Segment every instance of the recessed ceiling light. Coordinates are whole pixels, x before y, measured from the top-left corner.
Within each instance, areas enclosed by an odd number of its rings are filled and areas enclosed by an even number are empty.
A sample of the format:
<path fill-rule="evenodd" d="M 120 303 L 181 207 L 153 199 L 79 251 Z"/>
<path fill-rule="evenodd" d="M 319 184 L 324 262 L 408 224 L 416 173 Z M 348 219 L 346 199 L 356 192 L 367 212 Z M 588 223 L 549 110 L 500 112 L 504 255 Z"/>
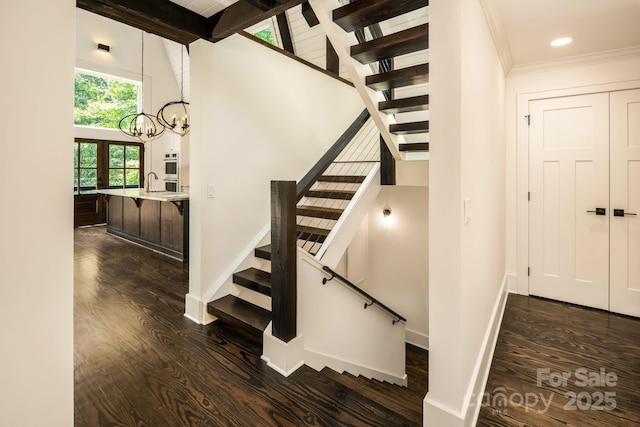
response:
<path fill-rule="evenodd" d="M 564 37 L 560 38 L 553 40 L 550 44 L 555 47 L 568 45 L 569 44 L 573 41 L 573 38 L 569 37 Z"/>

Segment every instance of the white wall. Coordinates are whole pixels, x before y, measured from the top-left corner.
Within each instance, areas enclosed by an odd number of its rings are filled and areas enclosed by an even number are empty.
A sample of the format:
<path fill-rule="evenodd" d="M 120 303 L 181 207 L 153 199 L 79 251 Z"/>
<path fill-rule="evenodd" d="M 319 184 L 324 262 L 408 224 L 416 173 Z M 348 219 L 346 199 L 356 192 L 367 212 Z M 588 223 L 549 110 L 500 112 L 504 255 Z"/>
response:
<path fill-rule="evenodd" d="M 505 210 L 504 73 L 478 0 L 442 0 L 430 2 L 431 62 L 431 98 L 440 100 L 431 106 L 432 140 L 438 142 L 431 145 L 429 217 L 430 222 L 429 329 L 430 350 L 429 389 L 425 403 L 425 425 L 471 425 L 474 411 L 468 411 L 471 393 L 482 393 L 483 377 L 491 362 L 485 358 L 492 350 L 488 337 L 495 326 L 492 321 L 505 273 Z M 463 199 L 470 199 L 470 219 L 465 223 L 463 216 Z"/>
<path fill-rule="evenodd" d="M 507 79 L 506 92 L 506 132 L 507 154 L 507 240 L 506 263 L 509 273 L 518 277 L 517 286 L 515 280 L 511 284 L 511 291 L 528 294 L 528 282 L 526 276 L 527 243 L 523 238 L 518 239 L 518 230 L 528 227 L 522 215 L 518 216 L 518 206 L 522 207 L 523 202 L 526 198 L 528 169 L 526 164 L 519 164 L 522 150 L 528 150 L 528 141 L 520 136 L 524 130 L 526 136 L 526 124 L 524 117 L 528 111 L 518 111 L 518 98 L 558 96 L 561 90 L 566 95 L 598 91 L 640 87 L 640 49 L 636 48 L 547 62 L 514 68 Z"/>
<path fill-rule="evenodd" d="M 407 318 L 406 331 L 406 341 L 424 348 L 428 348 L 429 318 L 429 291 L 428 287 L 429 271 L 429 187 L 383 186 L 376 200 L 371 206 L 367 216 L 366 227 L 366 252 L 360 251 L 360 256 L 354 256 L 354 243 L 360 243 L 357 239 L 349 248 L 347 262 L 349 280 L 354 280 L 353 274 L 363 270 L 361 263 L 365 258 L 366 264 L 365 273 L 356 275 L 367 277 L 360 285 L 363 289 L 402 315 Z M 390 217 L 384 218 L 382 212 L 386 206 L 392 210 Z"/>
<path fill-rule="evenodd" d="M 233 36 L 216 44 L 200 41 L 191 44 L 191 95 L 193 122 L 190 145 L 191 159 L 190 185 L 191 189 L 190 293 L 187 297 L 187 316 L 202 321 L 205 312 L 200 299 L 227 278 L 225 272 L 251 241 L 270 221 L 270 180 L 299 180 L 364 109 L 355 89 L 241 36 Z M 206 198 L 208 184 L 215 185 L 215 198 Z"/>
<path fill-rule="evenodd" d="M 108 74 L 137 81 L 141 81 L 141 30 L 123 24 L 81 9 L 76 9 L 77 16 L 76 35 L 76 67 Z M 170 64 L 161 38 L 153 34 L 145 33 L 144 58 L 144 112 L 153 116 L 168 102 L 179 100 L 180 92 Z M 165 152 L 181 150 L 181 138 L 174 134 L 167 132 L 160 138 L 145 144 L 145 172 L 155 171 L 161 179 L 151 181 L 152 189 L 163 189 L 164 164 L 162 160 Z M 95 129 L 84 127 L 75 127 L 75 136 L 79 137 L 121 141 L 138 141 L 124 135 L 118 130 Z M 97 42 L 110 45 L 111 49 L 109 53 L 97 50 Z"/>
<path fill-rule="evenodd" d="M 3 175 L 7 178 L 0 207 L 0 360 L 0 425 L 34 427 L 42 426 L 65 427 L 73 425 L 73 200 L 70 184 L 73 176 L 71 142 L 73 138 L 73 90 L 75 1 L 34 0 L 27 2 L 4 2 L 0 20 L 0 54 L 3 59 L 0 75 L 3 85 L 0 115 L 6 123 L 0 136 L 0 142 L 4 155 Z"/>

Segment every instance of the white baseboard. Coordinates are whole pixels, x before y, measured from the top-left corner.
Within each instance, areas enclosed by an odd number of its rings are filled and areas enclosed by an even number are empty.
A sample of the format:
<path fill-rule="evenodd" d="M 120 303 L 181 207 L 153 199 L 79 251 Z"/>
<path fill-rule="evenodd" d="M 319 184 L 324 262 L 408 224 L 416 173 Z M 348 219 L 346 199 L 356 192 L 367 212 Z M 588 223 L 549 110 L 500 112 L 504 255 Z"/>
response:
<path fill-rule="evenodd" d="M 188 293 L 185 297 L 185 311 L 184 316 L 196 323 L 200 324 L 204 324 L 204 313 L 206 313 L 206 305 L 196 296 Z"/>
<path fill-rule="evenodd" d="M 414 331 L 415 330 L 405 329 L 406 337 L 406 342 L 415 346 L 423 349 L 429 351 L 429 336 L 420 332 Z"/>
<path fill-rule="evenodd" d="M 464 427 L 464 419 L 460 413 L 444 406 L 438 402 L 430 399 L 429 395 L 428 393 L 423 402 L 423 427 Z"/>
<path fill-rule="evenodd" d="M 504 312 L 509 291 L 507 284 L 510 275 L 505 274 L 500 289 L 497 299 L 494 306 L 489 324 L 484 337 L 480 353 L 475 365 L 473 379 L 470 383 L 467 395 L 467 400 L 463 409 L 465 415 L 464 419 L 466 427 L 472 427 L 476 425 L 479 414 L 482 399 L 488 378 L 499 332 Z"/>
<path fill-rule="evenodd" d="M 483 395 L 489 373 L 498 335 L 500 328 L 509 291 L 507 284 L 510 276 L 506 273 L 502 281 L 483 340 L 481 348 L 472 373 L 472 377 L 470 381 L 461 413 L 452 409 L 430 398 L 429 392 L 424 401 L 423 426 L 436 427 L 444 426 L 451 427 L 471 427 L 476 425 Z"/>
<path fill-rule="evenodd" d="M 326 367 L 330 368 L 340 373 L 347 372 L 355 376 L 362 376 L 370 379 L 374 379 L 387 382 L 405 387 L 407 386 L 407 375 L 398 376 L 390 373 L 377 370 L 358 365 L 351 362 L 328 355 L 306 349 L 304 350 L 304 363 L 317 371 L 319 371 Z"/>
<path fill-rule="evenodd" d="M 272 335 L 272 325 L 270 322 L 263 334 L 263 354 L 260 358 L 265 361 L 269 367 L 286 377 L 290 375 L 304 364 L 304 340 L 303 336 L 298 336 L 286 343 L 280 340 Z"/>

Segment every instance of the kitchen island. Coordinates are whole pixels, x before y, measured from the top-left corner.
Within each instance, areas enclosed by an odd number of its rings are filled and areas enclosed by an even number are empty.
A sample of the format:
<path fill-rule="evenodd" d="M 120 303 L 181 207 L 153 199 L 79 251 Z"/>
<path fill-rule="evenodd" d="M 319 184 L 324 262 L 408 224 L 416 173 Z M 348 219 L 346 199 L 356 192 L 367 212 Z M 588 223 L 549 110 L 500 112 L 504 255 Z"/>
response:
<path fill-rule="evenodd" d="M 141 188 L 129 189 L 104 189 L 97 192 L 106 195 L 107 205 L 107 232 L 149 248 L 182 261 L 188 260 L 189 235 L 189 194 L 184 192 L 148 192 Z"/>

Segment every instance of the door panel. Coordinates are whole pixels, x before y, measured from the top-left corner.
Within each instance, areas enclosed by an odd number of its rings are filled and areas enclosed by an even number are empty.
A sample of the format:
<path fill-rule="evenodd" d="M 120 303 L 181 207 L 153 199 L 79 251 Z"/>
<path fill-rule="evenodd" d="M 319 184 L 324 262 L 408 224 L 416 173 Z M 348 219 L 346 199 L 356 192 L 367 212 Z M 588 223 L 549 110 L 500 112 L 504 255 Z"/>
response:
<path fill-rule="evenodd" d="M 535 101 L 530 102 L 531 125 L 530 130 L 530 273 L 529 289 L 531 294 L 563 301 L 605 309 L 609 306 L 609 95 L 605 93 Z M 595 215 L 595 207 L 606 209 L 606 215 Z"/>
<path fill-rule="evenodd" d="M 610 237 L 611 253 L 610 264 L 611 268 L 610 287 L 611 311 L 640 317 L 640 90 L 611 92 L 611 209 L 624 209 L 625 214 L 634 213 L 638 215 L 612 216 Z"/>

